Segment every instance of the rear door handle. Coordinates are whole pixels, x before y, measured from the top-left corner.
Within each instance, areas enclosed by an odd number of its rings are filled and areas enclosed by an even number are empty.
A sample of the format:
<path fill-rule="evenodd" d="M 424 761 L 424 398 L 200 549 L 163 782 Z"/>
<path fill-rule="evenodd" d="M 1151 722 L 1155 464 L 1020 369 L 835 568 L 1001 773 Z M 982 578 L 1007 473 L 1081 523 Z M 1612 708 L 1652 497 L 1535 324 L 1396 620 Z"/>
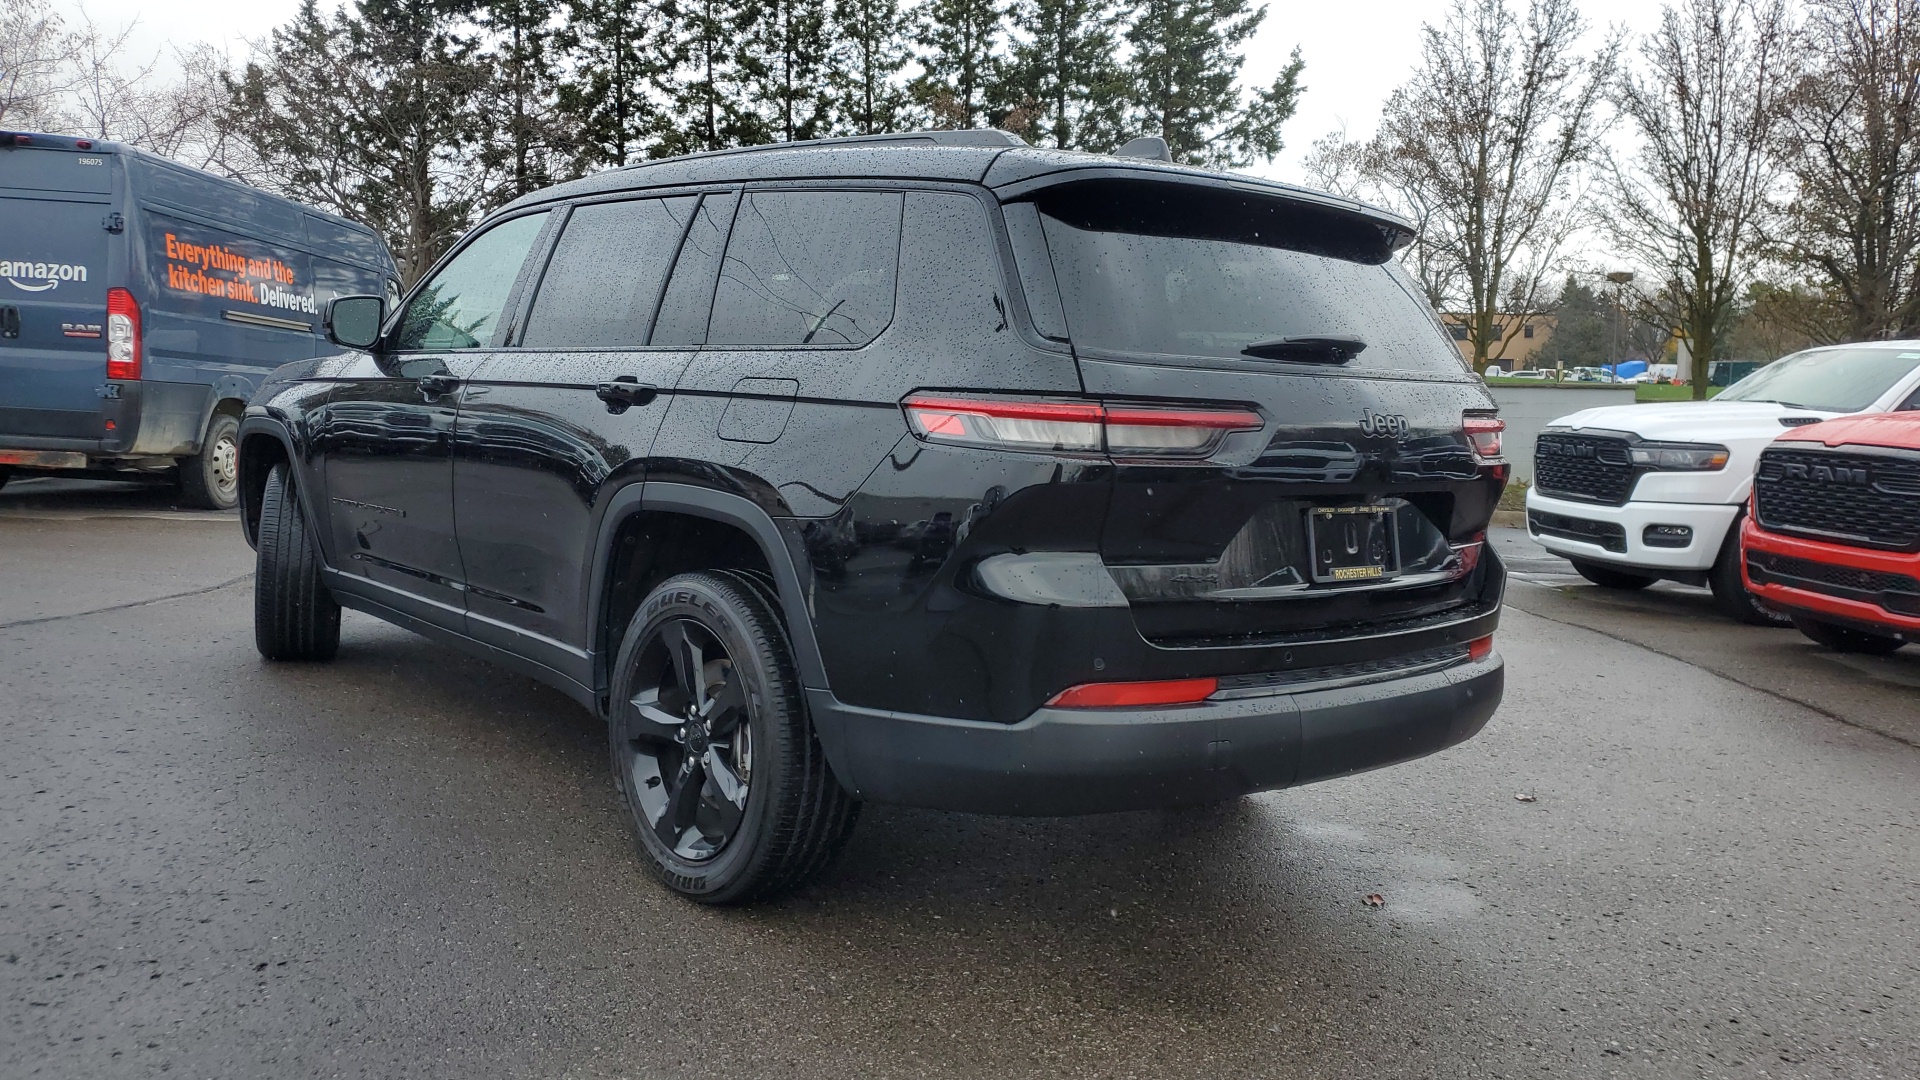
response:
<path fill-rule="evenodd" d="M 606 403 L 610 412 L 620 412 L 631 406 L 649 404 L 658 397 L 658 389 L 651 385 L 641 383 L 631 377 L 621 377 L 615 380 L 598 384 L 595 389 L 596 396 Z"/>
<path fill-rule="evenodd" d="M 460 379 L 456 376 L 445 372 L 421 376 L 416 384 L 427 397 L 436 397 L 453 391 L 459 387 Z"/>
<path fill-rule="evenodd" d="M 15 339 L 20 338 L 21 328 L 21 322 L 19 309 L 12 305 L 0 305 L 0 338 Z"/>

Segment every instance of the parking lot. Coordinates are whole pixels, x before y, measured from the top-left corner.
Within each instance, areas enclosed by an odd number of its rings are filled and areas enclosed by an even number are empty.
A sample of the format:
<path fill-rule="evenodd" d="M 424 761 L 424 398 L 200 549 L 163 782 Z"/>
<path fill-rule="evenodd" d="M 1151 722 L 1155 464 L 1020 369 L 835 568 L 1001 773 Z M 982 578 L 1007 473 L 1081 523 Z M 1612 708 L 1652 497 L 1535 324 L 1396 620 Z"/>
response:
<path fill-rule="evenodd" d="M 981 818 L 869 806 L 842 862 L 794 899 L 743 911 L 705 910 L 668 896 L 632 853 L 606 771 L 604 730 L 561 694 L 349 611 L 339 660 L 327 666 L 267 665 L 252 647 L 250 553 L 232 515 L 176 512 L 158 491 L 34 480 L 0 495 L 0 1076 L 865 1077 L 1915 1077 L 1920 1066 L 1920 648 L 1879 659 L 1826 654 L 1794 632 L 1737 626 L 1713 615 L 1705 591 L 1663 584 L 1638 595 L 1603 595 L 1511 529 L 1496 540 L 1515 573 L 1498 645 L 1510 664 L 1506 702 L 1483 735 L 1442 755 L 1391 769 L 1206 810 L 1055 820 Z"/>

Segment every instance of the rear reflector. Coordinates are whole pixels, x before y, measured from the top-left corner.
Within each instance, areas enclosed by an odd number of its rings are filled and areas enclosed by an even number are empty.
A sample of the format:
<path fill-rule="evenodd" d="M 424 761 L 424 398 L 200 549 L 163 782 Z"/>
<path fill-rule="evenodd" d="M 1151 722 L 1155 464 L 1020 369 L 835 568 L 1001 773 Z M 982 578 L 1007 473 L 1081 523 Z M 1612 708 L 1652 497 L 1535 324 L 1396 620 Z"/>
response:
<path fill-rule="evenodd" d="M 1477 661 L 1485 658 L 1491 654 L 1493 647 L 1493 636 L 1488 636 L 1471 641 L 1468 645 L 1468 657 L 1470 661 Z"/>
<path fill-rule="evenodd" d="M 1058 694 L 1046 704 L 1064 708 L 1100 708 L 1156 706 L 1191 704 L 1203 701 L 1218 690 L 1218 680 L 1214 678 L 1163 681 L 1094 683 L 1075 686 Z"/>
<path fill-rule="evenodd" d="M 902 403 L 915 434 L 931 442 L 1011 451 L 1102 454 L 1126 458 L 1202 459 L 1214 452 L 1229 433 L 1262 428 L 1260 415 L 1241 408 L 1164 407 L 1096 402 L 914 394 Z"/>
<path fill-rule="evenodd" d="M 1469 414 L 1463 420 L 1465 432 L 1477 455 L 1483 458 L 1495 458 L 1501 455 L 1505 421 L 1495 416 Z"/>
<path fill-rule="evenodd" d="M 140 314 L 137 304 L 129 291 L 123 288 L 111 288 L 108 293 L 106 377 L 111 380 L 137 380 L 141 378 Z"/>

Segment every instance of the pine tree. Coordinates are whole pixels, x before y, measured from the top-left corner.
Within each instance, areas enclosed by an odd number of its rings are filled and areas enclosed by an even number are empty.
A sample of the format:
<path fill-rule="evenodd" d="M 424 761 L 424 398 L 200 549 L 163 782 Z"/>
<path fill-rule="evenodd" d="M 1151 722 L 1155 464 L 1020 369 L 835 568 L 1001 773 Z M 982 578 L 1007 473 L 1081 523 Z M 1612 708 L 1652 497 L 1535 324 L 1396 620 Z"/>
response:
<path fill-rule="evenodd" d="M 777 141 L 817 138 L 826 133 L 831 121 L 831 90 L 829 82 L 828 0 L 761 0 L 748 6 L 741 66 L 749 102 Z"/>
<path fill-rule="evenodd" d="M 273 32 L 266 50 L 229 84 L 233 125 L 261 161 L 261 180 L 278 192 L 362 220 L 384 234 L 408 283 L 417 279 L 468 225 L 495 177 L 473 151 L 484 116 L 473 106 L 487 77 L 472 43 L 457 32 L 470 13 L 466 4 L 423 0 L 364 0 L 356 10 L 323 15 L 314 0 L 305 0 L 292 21 Z"/>
<path fill-rule="evenodd" d="M 673 11 L 650 0 L 569 0 L 567 25 L 560 33 L 558 43 L 572 59 L 573 76 L 559 87 L 559 108 L 574 128 L 574 148 L 581 165 L 621 166 L 646 155 L 661 137 L 668 123 L 658 104 L 665 92 L 665 81 L 678 61 L 671 29 Z"/>
<path fill-rule="evenodd" d="M 995 95 L 1002 112 L 997 122 L 1034 142 L 1063 149 L 1108 150 L 1116 145 L 1123 126 L 1122 105 L 1127 85 L 1117 56 L 1118 40 L 1114 28 L 1119 16 L 1117 0 L 1017 0 L 1010 11 L 1010 24 L 1022 38 L 1014 47 Z"/>
<path fill-rule="evenodd" d="M 757 9 L 713 0 L 684 0 L 678 11 L 676 52 L 681 64 L 673 99 L 677 120 L 654 151 L 659 157 L 771 142 L 772 127 L 750 108 L 742 61 L 744 32 L 755 20 Z"/>
<path fill-rule="evenodd" d="M 488 202 L 499 205 L 573 174 L 562 161 L 568 140 L 559 115 L 554 18 L 557 0 L 485 0 L 476 14 L 476 22 L 490 40 L 486 58 L 493 74 L 487 106 L 492 116 L 485 129 L 484 156 L 505 175 Z"/>
<path fill-rule="evenodd" d="M 912 127 L 914 120 L 910 97 L 896 80 L 909 59 L 909 17 L 902 11 L 899 0 L 836 0 L 828 79 L 838 131 L 849 134 L 878 134 Z"/>
<path fill-rule="evenodd" d="M 1245 59 L 1241 50 L 1265 19 L 1266 7 L 1249 9 L 1247 0 L 1141 0 L 1126 37 L 1132 47 L 1129 103 L 1132 124 L 1137 133 L 1165 138 L 1176 161 L 1227 168 L 1243 167 L 1258 159 L 1271 159 L 1283 147 L 1278 128 L 1296 109 L 1302 63 L 1297 51 L 1276 80 L 1244 101 L 1237 82 Z"/>
<path fill-rule="evenodd" d="M 924 71 L 914 84 L 914 96 L 929 110 L 935 128 L 967 129 L 985 122 L 990 88 L 996 83 L 996 55 L 1004 35 L 1005 10 L 999 0 L 927 0 L 921 11 L 916 41 L 919 47 L 916 57 Z"/>

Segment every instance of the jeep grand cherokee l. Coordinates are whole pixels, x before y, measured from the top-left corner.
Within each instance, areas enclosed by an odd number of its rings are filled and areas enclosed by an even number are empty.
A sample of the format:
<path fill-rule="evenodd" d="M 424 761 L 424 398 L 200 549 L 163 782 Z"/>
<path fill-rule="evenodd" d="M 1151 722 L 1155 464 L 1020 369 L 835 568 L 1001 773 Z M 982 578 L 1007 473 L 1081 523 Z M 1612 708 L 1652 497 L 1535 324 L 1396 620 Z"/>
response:
<path fill-rule="evenodd" d="M 1503 664 L 1491 649 L 1505 575 L 1483 535 L 1506 475 L 1493 405 L 1392 256 L 1412 235 L 1408 222 L 1328 195 L 1144 159 L 1041 151 L 996 131 L 827 141 L 708 154 L 614 170 L 524 197 L 476 227 L 390 314 L 376 296 L 336 300 L 325 319 L 343 354 L 285 368 L 249 407 L 243 427 L 244 528 L 258 550 L 257 645 L 269 659 L 324 659 L 336 652 L 342 604 L 474 652 L 556 686 L 607 721 L 613 773 L 643 858 L 672 889 L 708 903 L 743 902 L 797 885 L 845 841 L 862 800 L 1013 814 L 1066 814 L 1205 803 L 1404 761 L 1462 741 L 1483 727 L 1502 696 Z"/>

